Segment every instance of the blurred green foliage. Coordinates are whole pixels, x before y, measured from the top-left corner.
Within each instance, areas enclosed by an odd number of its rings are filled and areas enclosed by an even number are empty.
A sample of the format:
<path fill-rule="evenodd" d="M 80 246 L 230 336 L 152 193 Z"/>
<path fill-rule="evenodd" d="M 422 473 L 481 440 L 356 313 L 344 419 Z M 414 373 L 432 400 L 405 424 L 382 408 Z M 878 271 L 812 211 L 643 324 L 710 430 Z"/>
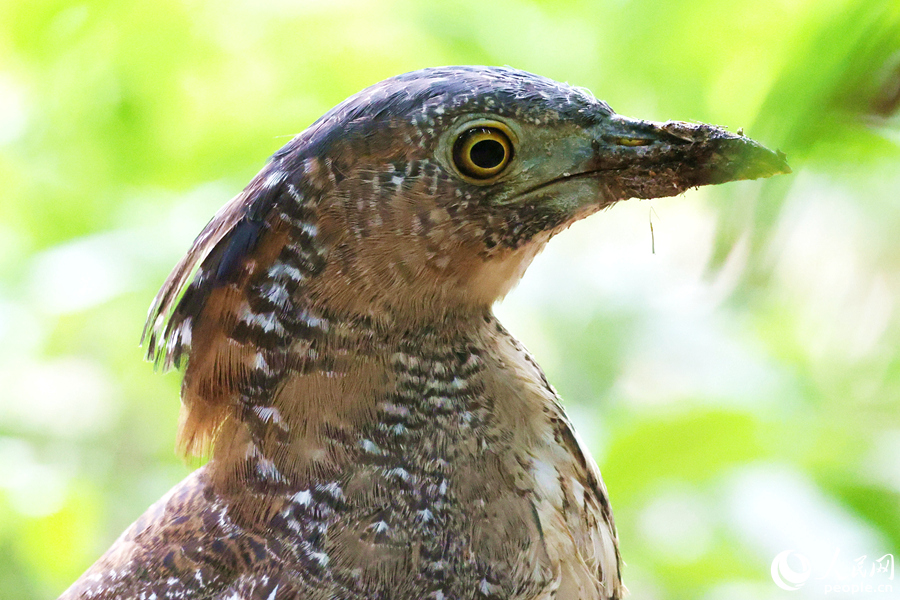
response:
<path fill-rule="evenodd" d="M 165 275 L 213 212 L 244 185 L 271 153 L 340 99 L 392 74 L 440 64 L 507 64 L 589 88 L 623 114 L 657 120 L 696 120 L 731 126 L 787 153 L 795 175 L 701 191 L 654 204 L 656 255 L 650 252 L 647 204 L 630 203 L 580 224 L 554 242 L 499 311 L 543 363 L 600 462 L 617 512 L 627 583 L 637 598 L 781 598 L 768 573 L 774 554 L 789 549 L 841 551 L 841 560 L 900 551 L 900 130 L 900 2 L 824 0 L 652 2 L 603 0 L 424 3 L 407 0 L 316 2 L 226 0 L 88 1 L 35 0 L 0 4 L 0 454 L 0 598 L 54 598 L 97 557 L 127 525 L 192 468 L 173 453 L 179 374 L 154 375 L 136 346 L 146 308 Z M 818 598 L 823 589 L 812 584 L 799 593 Z"/>

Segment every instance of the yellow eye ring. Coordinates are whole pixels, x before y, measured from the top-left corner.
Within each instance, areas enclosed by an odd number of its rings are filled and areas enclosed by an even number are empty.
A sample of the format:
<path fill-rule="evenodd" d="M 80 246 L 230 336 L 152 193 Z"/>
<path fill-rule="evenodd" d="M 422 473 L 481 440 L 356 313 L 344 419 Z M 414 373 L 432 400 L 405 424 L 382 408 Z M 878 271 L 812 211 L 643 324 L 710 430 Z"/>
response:
<path fill-rule="evenodd" d="M 467 129 L 460 134 L 454 144 L 452 157 L 455 166 L 462 175 L 476 182 L 486 182 L 494 178 L 504 171 L 511 161 L 514 153 L 513 144 L 506 128 L 498 123 L 485 123 Z"/>

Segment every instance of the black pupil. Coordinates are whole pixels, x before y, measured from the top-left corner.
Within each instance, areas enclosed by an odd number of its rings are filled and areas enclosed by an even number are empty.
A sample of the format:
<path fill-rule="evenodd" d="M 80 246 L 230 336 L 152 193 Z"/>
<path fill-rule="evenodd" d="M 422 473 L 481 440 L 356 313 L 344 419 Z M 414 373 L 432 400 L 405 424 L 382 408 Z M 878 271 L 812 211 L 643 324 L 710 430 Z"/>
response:
<path fill-rule="evenodd" d="M 470 148 L 470 160 L 478 167 L 484 169 L 492 169 L 502 164 L 506 156 L 506 150 L 503 144 L 493 139 L 486 139 L 477 142 Z"/>

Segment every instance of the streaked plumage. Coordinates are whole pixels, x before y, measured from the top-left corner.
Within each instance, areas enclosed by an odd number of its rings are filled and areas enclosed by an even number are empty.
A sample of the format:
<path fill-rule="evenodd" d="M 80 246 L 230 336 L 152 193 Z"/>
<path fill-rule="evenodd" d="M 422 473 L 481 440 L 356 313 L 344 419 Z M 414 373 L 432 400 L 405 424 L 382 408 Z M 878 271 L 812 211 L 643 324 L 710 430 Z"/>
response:
<path fill-rule="evenodd" d="M 384 81 L 346 100 L 277 152 L 256 178 L 212 219 L 164 285 L 151 309 L 145 334 L 149 356 L 168 368 L 186 361 L 180 443 L 189 452 L 211 451 L 211 460 L 146 512 L 62 598 L 346 599 L 397 600 L 488 598 L 546 599 L 619 598 L 623 594 L 616 534 L 607 495 L 595 463 L 579 441 L 553 389 L 526 350 L 495 320 L 490 306 L 512 287 L 549 238 L 573 222 L 621 199 L 675 195 L 692 186 L 785 172 L 784 159 L 749 140 L 706 125 L 643 122 L 620 117 L 586 91 L 509 68 L 449 67 L 414 72 Z M 459 165 L 460 140 L 474 132 L 508 141 L 507 155 L 496 145 L 482 145 L 469 170 Z"/>

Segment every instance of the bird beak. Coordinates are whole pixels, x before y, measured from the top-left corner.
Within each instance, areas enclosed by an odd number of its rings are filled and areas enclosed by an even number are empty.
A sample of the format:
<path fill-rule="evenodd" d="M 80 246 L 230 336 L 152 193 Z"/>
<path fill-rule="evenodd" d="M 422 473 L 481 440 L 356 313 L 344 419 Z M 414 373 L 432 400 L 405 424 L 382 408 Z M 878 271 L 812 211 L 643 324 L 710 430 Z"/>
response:
<path fill-rule="evenodd" d="M 708 124 L 671 121 L 662 123 L 634 119 L 614 114 L 592 128 L 592 156 L 583 167 L 585 172 L 592 172 L 608 189 L 608 199 L 614 201 L 636 198 L 654 198 L 677 195 L 692 187 L 791 173 L 783 153 L 772 151 L 751 139 Z"/>

